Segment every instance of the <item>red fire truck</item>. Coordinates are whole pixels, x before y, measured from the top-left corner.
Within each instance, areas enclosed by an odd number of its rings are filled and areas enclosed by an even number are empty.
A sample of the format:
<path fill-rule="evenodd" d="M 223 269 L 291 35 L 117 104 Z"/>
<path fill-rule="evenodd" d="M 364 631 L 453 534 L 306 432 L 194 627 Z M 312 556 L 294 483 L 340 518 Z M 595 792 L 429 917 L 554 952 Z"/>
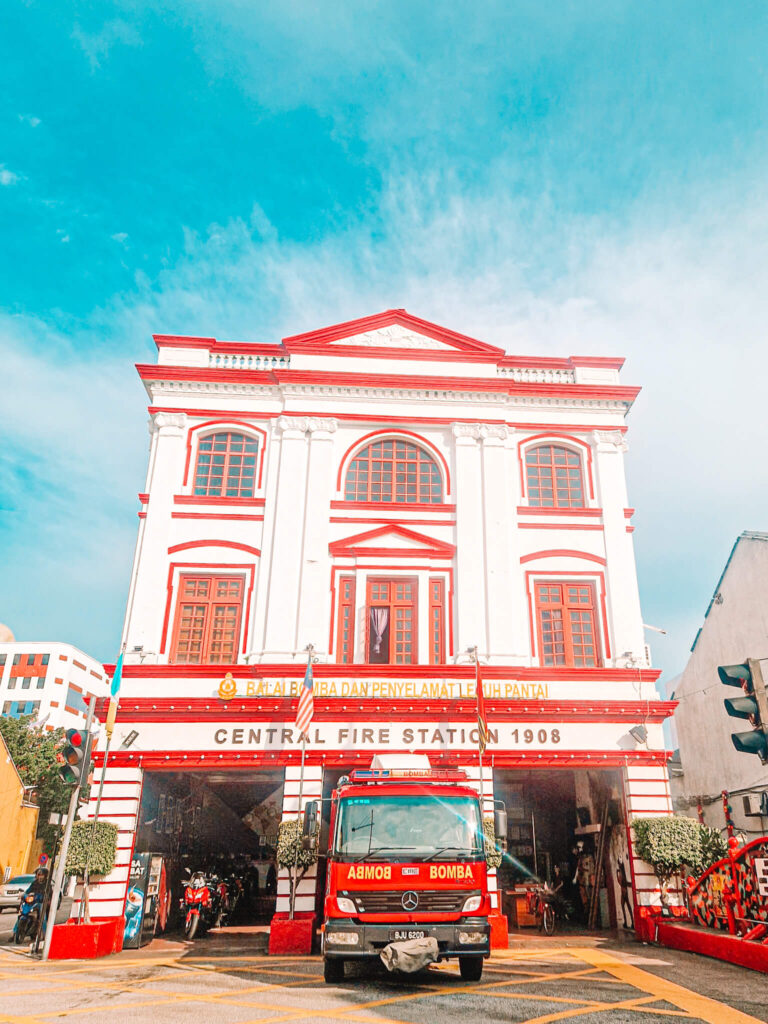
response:
<path fill-rule="evenodd" d="M 432 936 L 438 943 L 439 959 L 458 957 L 462 979 L 480 980 L 484 960 L 490 953 L 489 901 L 483 829 L 478 796 L 463 771 L 404 768 L 376 769 L 354 771 L 341 779 L 332 797 L 328 846 L 322 941 L 325 981 L 333 984 L 344 979 L 344 961 L 377 957 L 389 943 Z M 313 833 L 319 809 L 316 802 L 306 808 L 305 832 Z M 496 835 L 506 835 L 505 811 L 495 812 Z"/>

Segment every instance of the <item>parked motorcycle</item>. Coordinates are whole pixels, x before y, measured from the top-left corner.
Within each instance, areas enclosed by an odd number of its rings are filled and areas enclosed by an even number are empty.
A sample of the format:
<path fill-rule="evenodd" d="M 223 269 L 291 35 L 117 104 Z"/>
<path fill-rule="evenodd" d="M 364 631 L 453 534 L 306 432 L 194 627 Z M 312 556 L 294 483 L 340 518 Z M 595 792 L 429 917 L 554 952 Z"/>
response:
<path fill-rule="evenodd" d="M 218 927 L 222 922 L 228 910 L 228 893 L 226 884 L 215 876 L 206 877 L 202 872 L 194 872 L 185 887 L 181 902 L 181 912 L 184 917 L 184 930 L 186 938 L 192 940 L 197 934 L 201 935 L 211 927 Z"/>
<path fill-rule="evenodd" d="M 25 941 L 31 941 L 37 933 L 43 899 L 43 892 L 36 892 L 22 896 L 17 919 L 14 930 L 14 942 L 19 945 Z"/>

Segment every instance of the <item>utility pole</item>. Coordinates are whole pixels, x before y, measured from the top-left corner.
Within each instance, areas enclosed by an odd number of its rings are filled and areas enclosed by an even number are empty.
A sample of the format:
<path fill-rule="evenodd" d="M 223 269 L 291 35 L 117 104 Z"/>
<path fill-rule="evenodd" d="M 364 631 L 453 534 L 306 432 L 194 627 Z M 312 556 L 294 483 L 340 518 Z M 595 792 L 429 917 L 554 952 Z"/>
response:
<path fill-rule="evenodd" d="M 58 857 L 51 897 L 51 901 L 43 948 L 42 959 L 47 960 L 49 955 L 56 915 L 64 877 L 64 873 L 71 833 L 78 806 L 82 786 L 87 774 L 91 745 L 90 733 L 94 714 L 96 698 L 94 694 L 89 703 L 85 728 L 88 737 L 82 773 L 73 787 L 68 811 L 66 824 Z"/>

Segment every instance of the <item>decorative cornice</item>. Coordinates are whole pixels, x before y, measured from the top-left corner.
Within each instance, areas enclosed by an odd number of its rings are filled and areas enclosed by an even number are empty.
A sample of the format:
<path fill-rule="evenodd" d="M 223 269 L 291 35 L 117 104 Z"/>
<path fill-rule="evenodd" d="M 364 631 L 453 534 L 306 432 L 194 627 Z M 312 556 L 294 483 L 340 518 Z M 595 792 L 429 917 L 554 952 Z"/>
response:
<path fill-rule="evenodd" d="M 470 438 L 477 441 L 485 442 L 489 440 L 505 440 L 509 435 L 509 430 L 505 425 L 500 424 L 455 423 L 452 428 L 455 438 Z"/>
<path fill-rule="evenodd" d="M 187 415 L 183 412 L 174 413 L 158 412 L 153 415 L 149 421 L 149 430 L 150 434 L 162 431 L 165 436 L 183 436 L 187 425 Z"/>
<path fill-rule="evenodd" d="M 628 451 L 628 444 L 620 431 L 615 430 L 602 431 L 598 430 L 593 432 L 593 435 L 598 451 L 608 452 L 611 451 L 624 452 Z"/>
<path fill-rule="evenodd" d="M 334 433 L 338 425 L 336 420 L 332 418 L 300 417 L 295 417 L 282 415 L 277 419 L 276 429 L 284 433 L 289 432 L 300 435 L 319 433 Z"/>

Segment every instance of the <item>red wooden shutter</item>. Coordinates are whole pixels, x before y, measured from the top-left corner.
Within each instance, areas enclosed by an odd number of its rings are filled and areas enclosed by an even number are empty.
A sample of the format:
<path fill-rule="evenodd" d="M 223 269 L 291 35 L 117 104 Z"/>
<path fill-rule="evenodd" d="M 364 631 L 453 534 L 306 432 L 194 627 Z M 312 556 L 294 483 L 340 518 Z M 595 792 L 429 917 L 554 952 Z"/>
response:
<path fill-rule="evenodd" d="M 443 664 L 445 660 L 445 584 L 444 578 L 434 577 L 429 579 L 429 623 L 430 637 L 429 664 Z"/>
<path fill-rule="evenodd" d="M 336 649 L 337 661 L 344 664 L 351 664 L 354 658 L 355 576 L 344 576 L 339 578 L 339 593 L 337 643 Z"/>
<path fill-rule="evenodd" d="M 201 664 L 230 664 L 236 661 L 242 615 L 244 583 L 243 577 L 199 576 L 182 575 L 179 579 L 179 590 L 170 657 L 171 663 Z"/>

